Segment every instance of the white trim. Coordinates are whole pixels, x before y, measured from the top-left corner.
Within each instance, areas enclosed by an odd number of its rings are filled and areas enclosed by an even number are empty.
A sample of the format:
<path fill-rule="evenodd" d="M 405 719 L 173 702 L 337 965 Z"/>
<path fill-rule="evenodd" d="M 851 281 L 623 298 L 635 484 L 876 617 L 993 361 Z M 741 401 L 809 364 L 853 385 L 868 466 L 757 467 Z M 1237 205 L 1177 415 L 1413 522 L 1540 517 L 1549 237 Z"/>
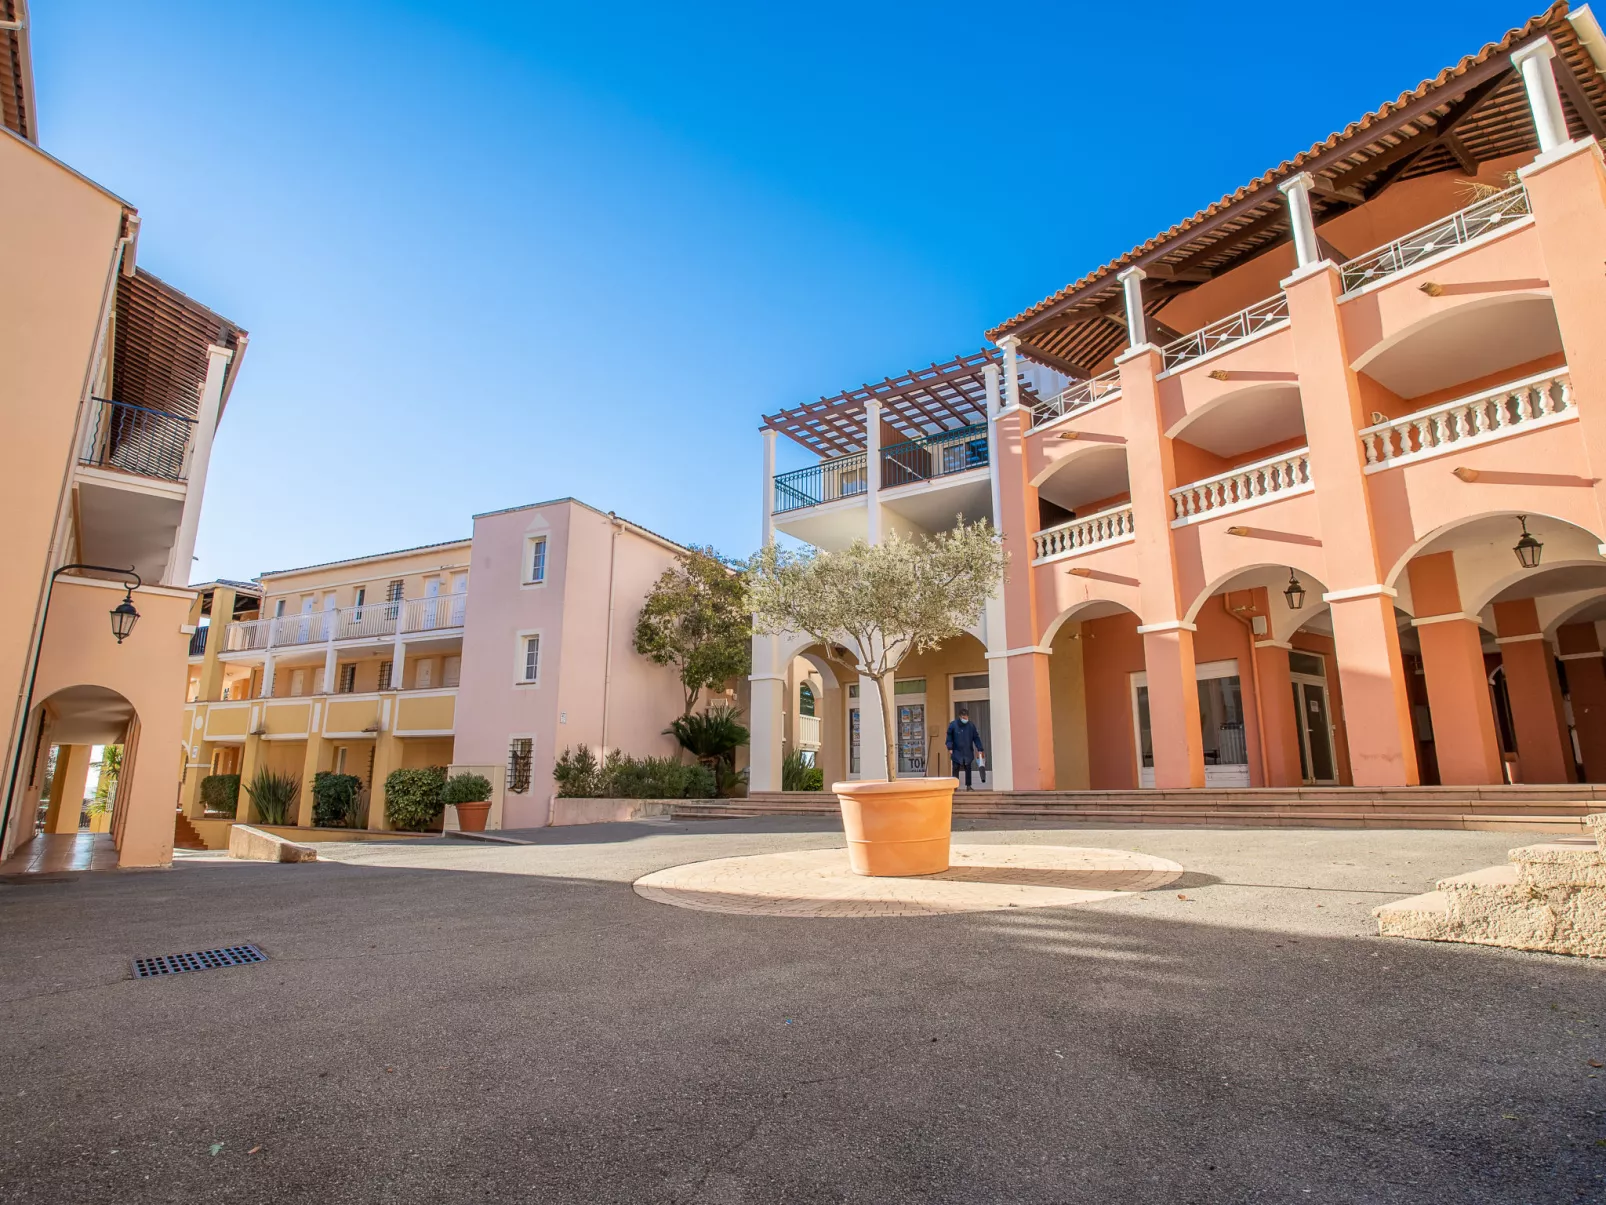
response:
<path fill-rule="evenodd" d="M 517 687 L 539 688 L 541 681 L 542 664 L 544 660 L 544 642 L 542 629 L 524 629 L 515 633 L 514 684 Z M 536 677 L 532 679 L 526 676 L 528 661 L 527 641 L 532 637 L 537 641 L 536 660 Z"/>
<path fill-rule="evenodd" d="M 1592 652 L 1588 652 L 1567 654 L 1562 654 L 1558 656 L 1558 660 L 1565 662 L 1591 660 L 1606 657 L 1606 651 L 1598 650 Z"/>
<path fill-rule="evenodd" d="M 1409 279 L 1425 270 L 1438 266 L 1469 250 L 1483 246 L 1518 230 L 1526 229 L 1534 224 L 1533 215 L 1528 214 L 1495 227 L 1481 235 L 1412 264 L 1396 273 L 1384 276 L 1352 292 L 1342 293 L 1338 300 L 1339 305 Z M 1422 227 L 1390 242 L 1400 242 L 1428 228 Z M 1354 258 L 1361 258 L 1390 245 L 1386 243 Z M 1300 277 L 1296 272 L 1284 285 Z M 1428 225 L 1435 225 L 1447 219 L 1441 218 Z"/>
<path fill-rule="evenodd" d="M 1396 589 L 1381 584 L 1350 588 L 1344 590 L 1327 592 L 1321 595 L 1321 601 L 1330 603 L 1377 597 L 1397 598 L 1398 594 Z"/>
<path fill-rule="evenodd" d="M 984 654 L 984 660 L 1004 659 L 1025 654 L 1037 654 L 1050 655 L 1052 652 L 1051 648 L 1043 646 L 1025 646 L 1001 652 L 991 652 Z"/>
<path fill-rule="evenodd" d="M 1255 649 L 1266 648 L 1273 648 L 1293 651 L 1294 647 L 1290 642 L 1275 640 L 1258 640 L 1254 642 Z"/>
<path fill-rule="evenodd" d="M 542 532 L 525 535 L 523 547 L 523 556 L 520 568 L 520 578 L 521 588 L 538 588 L 546 585 L 550 576 L 549 558 L 552 547 L 548 532 Z M 529 576 L 533 569 L 533 552 L 537 544 L 542 545 L 542 570 L 540 579 Z"/>
<path fill-rule="evenodd" d="M 1137 634 L 1160 633 L 1178 631 L 1196 632 L 1198 625 L 1180 620 L 1174 620 L 1148 625 L 1140 625 L 1136 628 Z"/>
<path fill-rule="evenodd" d="M 191 588 L 146 584 L 134 589 L 133 594 L 194 600 L 198 592 Z M 123 592 L 126 588 L 124 582 L 84 577 L 73 574 L 63 574 L 57 579 L 58 583 L 67 583 Z"/>
<path fill-rule="evenodd" d="M 1418 628 L 1447 622 L 1464 621 L 1481 624 L 1481 620 L 1478 615 L 1465 612 L 1453 612 L 1413 619 L 1410 623 L 1412 627 Z"/>
<path fill-rule="evenodd" d="M 1290 327 L 1292 320 L 1285 318 L 1242 338 L 1215 348 L 1199 356 L 1169 369 L 1163 369 L 1155 379 L 1160 380 L 1187 372 L 1197 366 L 1220 358 L 1226 354 L 1235 351 L 1271 334 L 1280 332 Z"/>
<path fill-rule="evenodd" d="M 1495 643 L 1499 646 L 1537 641 L 1544 641 L 1546 638 L 1543 632 L 1500 637 L 1496 638 Z"/>
<path fill-rule="evenodd" d="M 163 478 L 145 477 L 130 471 L 113 471 L 75 462 L 75 476 L 77 483 L 86 481 L 112 488 L 182 503 L 187 493 L 187 484 L 183 482 L 170 482 Z"/>
<path fill-rule="evenodd" d="M 767 681 L 776 681 L 787 682 L 786 675 L 778 674 L 751 674 L 747 677 L 750 682 Z"/>

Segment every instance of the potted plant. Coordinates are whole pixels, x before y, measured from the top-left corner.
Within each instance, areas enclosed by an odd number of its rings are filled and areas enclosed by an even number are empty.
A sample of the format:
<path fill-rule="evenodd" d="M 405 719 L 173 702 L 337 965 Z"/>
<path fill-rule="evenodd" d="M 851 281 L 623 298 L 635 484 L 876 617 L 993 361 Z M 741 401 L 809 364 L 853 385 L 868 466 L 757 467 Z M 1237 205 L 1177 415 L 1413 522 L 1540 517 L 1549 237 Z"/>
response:
<path fill-rule="evenodd" d="M 456 806 L 460 830 L 470 832 L 485 832 L 490 807 L 491 785 L 488 779 L 481 775 L 472 773 L 462 773 L 447 779 L 441 791 L 442 803 Z"/>
<path fill-rule="evenodd" d="M 872 681 L 886 742 L 887 778 L 833 783 L 842 811 L 852 870 L 862 875 L 893 876 L 937 873 L 948 868 L 953 793 L 958 781 L 951 777 L 897 778 L 897 742 L 893 693 L 896 670 L 909 655 L 935 648 L 977 623 L 1007 563 L 998 534 L 986 523 L 962 523 L 928 539 L 904 540 L 894 533 L 875 546 L 861 539 L 841 551 L 795 553 L 772 546 L 764 549 L 748 564 L 748 601 L 758 630 L 772 633 L 803 632 L 826 646 L 842 646 L 856 659 L 859 672 Z"/>

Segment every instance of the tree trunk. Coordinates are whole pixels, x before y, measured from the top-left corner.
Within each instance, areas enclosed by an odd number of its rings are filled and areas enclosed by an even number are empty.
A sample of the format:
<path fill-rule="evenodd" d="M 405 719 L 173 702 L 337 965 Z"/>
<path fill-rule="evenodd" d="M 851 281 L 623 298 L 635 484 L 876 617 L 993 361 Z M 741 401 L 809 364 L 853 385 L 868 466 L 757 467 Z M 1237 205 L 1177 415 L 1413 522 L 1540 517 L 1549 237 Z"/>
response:
<path fill-rule="evenodd" d="M 883 734 L 886 747 L 887 765 L 887 781 L 894 781 L 898 776 L 898 736 L 896 724 L 896 709 L 894 705 L 894 680 L 892 672 L 876 680 L 876 692 L 882 716 Z"/>

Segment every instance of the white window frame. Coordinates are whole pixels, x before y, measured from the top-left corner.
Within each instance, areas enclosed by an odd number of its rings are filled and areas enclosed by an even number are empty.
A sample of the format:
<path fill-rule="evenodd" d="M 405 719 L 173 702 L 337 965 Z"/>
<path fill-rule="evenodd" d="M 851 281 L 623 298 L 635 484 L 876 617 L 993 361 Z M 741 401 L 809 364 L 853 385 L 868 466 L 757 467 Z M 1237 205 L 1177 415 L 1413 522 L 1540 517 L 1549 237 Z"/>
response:
<path fill-rule="evenodd" d="M 549 556 L 551 549 L 550 541 L 546 533 L 526 535 L 524 543 L 524 553 L 521 568 L 521 583 L 524 588 L 537 588 L 545 585 L 549 577 Z M 541 577 L 533 577 L 535 552 L 538 546 L 542 549 L 541 562 Z"/>
<path fill-rule="evenodd" d="M 520 630 L 515 636 L 514 685 L 521 687 L 539 687 L 544 657 L 544 645 L 543 632 L 538 629 Z M 536 675 L 533 679 L 526 677 L 527 661 L 527 641 L 533 637 L 537 642 Z"/>
<path fill-rule="evenodd" d="M 1145 768 L 1142 764 L 1141 733 L 1138 711 L 1138 689 L 1148 685 L 1146 671 L 1134 671 L 1129 676 L 1129 703 L 1134 742 L 1134 753 L 1140 789 L 1153 789 L 1153 768 L 1148 769 L 1149 787 L 1144 786 Z M 1210 662 L 1198 663 L 1195 668 L 1195 682 L 1232 677 L 1240 677 L 1240 691 L 1242 683 L 1238 660 L 1234 658 Z M 1249 784 L 1235 782 L 1236 775 L 1229 776 L 1220 772 L 1225 768 L 1206 766 L 1206 787 L 1213 789 L 1242 789 Z M 1210 775 L 1211 770 L 1217 770 L 1217 775 Z M 1208 781 L 1213 776 L 1217 781 Z"/>

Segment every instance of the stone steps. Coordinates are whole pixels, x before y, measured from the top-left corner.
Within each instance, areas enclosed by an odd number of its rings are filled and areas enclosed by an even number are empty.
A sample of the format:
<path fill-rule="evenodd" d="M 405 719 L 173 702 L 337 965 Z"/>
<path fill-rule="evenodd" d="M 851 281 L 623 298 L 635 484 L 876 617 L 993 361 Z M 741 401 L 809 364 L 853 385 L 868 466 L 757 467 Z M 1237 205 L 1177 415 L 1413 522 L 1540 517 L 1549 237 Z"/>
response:
<path fill-rule="evenodd" d="M 199 833 L 181 811 L 176 814 L 174 844 L 175 848 L 194 850 L 205 850 L 207 846 Z"/>
<path fill-rule="evenodd" d="M 1486 944 L 1520 949 L 1606 958 L 1606 814 L 1593 814 L 1587 819 L 1593 838 L 1546 842 L 1512 849 L 1507 863 L 1439 880 L 1435 890 L 1374 909 L 1381 936 Z"/>

